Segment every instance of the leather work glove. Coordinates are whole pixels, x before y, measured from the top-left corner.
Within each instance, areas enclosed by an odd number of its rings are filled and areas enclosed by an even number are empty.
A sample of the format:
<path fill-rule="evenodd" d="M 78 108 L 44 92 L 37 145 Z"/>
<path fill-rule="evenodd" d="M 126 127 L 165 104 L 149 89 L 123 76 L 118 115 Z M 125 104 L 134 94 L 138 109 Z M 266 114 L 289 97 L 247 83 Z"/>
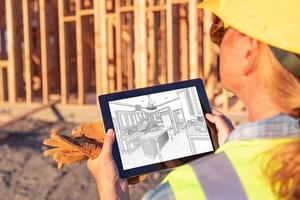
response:
<path fill-rule="evenodd" d="M 46 156 L 52 156 L 54 160 L 58 163 L 58 169 L 62 169 L 65 164 L 69 164 L 81 161 L 82 160 L 90 158 L 91 159 L 96 159 L 100 153 L 102 149 L 105 134 L 103 124 L 101 121 L 97 121 L 93 122 L 86 122 L 81 124 L 77 127 L 72 130 L 70 136 L 64 135 L 58 135 L 59 129 L 52 129 L 51 131 L 50 138 L 43 141 L 43 144 L 51 148 L 46 150 L 42 153 Z M 132 177 L 127 179 L 129 184 L 135 184 L 144 180 L 147 175 Z"/>

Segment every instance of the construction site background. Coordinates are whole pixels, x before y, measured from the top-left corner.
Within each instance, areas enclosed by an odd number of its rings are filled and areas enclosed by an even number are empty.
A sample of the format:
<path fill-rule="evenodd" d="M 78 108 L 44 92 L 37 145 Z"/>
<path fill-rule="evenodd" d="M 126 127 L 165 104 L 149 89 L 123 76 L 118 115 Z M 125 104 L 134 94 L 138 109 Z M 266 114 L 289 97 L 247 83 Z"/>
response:
<path fill-rule="evenodd" d="M 97 191 L 84 163 L 68 166 L 61 172 L 57 171 L 54 162 L 42 156 L 42 140 L 49 136 L 50 129 L 61 125 L 66 134 L 79 123 L 85 121 L 101 120 L 96 96 L 102 94 L 196 78 L 203 78 L 211 105 L 218 108 L 231 117 L 236 124 L 246 121 L 244 105 L 234 96 L 223 89 L 218 75 L 219 47 L 210 41 L 209 32 L 212 18 L 211 13 L 197 9 L 198 0 L 0 0 L 0 153 L 0 199 L 83 199 L 97 199 Z M 163 177 L 166 172 L 153 173 L 146 181 L 131 187 L 132 199 L 140 199 L 145 192 L 155 186 Z"/>

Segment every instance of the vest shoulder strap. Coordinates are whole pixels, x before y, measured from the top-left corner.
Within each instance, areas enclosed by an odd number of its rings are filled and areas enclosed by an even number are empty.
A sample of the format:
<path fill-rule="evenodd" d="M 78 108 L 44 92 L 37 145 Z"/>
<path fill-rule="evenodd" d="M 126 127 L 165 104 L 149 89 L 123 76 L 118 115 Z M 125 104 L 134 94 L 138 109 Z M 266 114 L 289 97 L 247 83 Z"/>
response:
<path fill-rule="evenodd" d="M 237 174 L 235 169 L 232 165 L 225 152 L 220 152 L 220 153 L 212 155 L 207 158 L 197 160 L 191 163 L 190 164 L 193 169 L 204 192 L 207 200 L 218 199 L 229 200 L 233 199 L 237 199 L 241 200 L 248 199 L 246 193 L 238 175 Z"/>
<path fill-rule="evenodd" d="M 230 200 L 235 199 L 244 200 L 248 199 L 247 195 L 234 167 L 232 165 L 225 152 L 220 152 L 220 153 L 208 156 L 194 161 L 188 164 L 182 166 L 172 172 L 165 178 L 163 182 L 169 182 L 175 195 L 176 199 L 189 199 L 226 200 Z"/>

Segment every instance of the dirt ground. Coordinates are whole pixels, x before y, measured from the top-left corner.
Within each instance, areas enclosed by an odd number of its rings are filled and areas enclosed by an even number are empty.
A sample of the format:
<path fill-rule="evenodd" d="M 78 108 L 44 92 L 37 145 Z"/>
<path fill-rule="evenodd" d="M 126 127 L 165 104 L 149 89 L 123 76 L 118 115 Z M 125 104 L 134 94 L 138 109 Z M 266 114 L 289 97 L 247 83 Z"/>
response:
<path fill-rule="evenodd" d="M 42 143 L 43 139 L 49 137 L 49 130 L 58 124 L 28 119 L 16 123 L 0 131 L 0 200 L 76 200 L 83 199 L 94 200 L 98 199 L 98 196 L 94 181 L 86 167 L 86 162 L 66 166 L 60 171 L 57 170 L 55 162 L 50 158 L 44 157 L 42 153 L 45 148 Z M 131 200 L 141 199 L 144 193 L 158 184 L 167 172 L 156 173 L 150 174 L 148 178 L 143 182 L 130 187 Z M 59 125 L 65 128 L 66 134 L 76 126 L 75 124 L 65 123 Z"/>

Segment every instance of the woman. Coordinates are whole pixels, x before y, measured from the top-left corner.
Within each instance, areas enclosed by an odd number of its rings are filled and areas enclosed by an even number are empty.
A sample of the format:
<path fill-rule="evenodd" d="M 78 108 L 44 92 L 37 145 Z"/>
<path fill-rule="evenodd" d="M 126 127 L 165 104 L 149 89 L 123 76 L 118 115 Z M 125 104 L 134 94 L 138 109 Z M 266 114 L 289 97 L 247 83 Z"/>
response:
<path fill-rule="evenodd" d="M 207 114 L 206 118 L 217 126 L 220 147 L 214 155 L 184 165 L 171 172 L 157 188 L 147 194 L 143 199 L 284 199 L 300 199 L 300 67 L 300 61 L 297 57 L 300 52 L 300 11 L 300 1 L 296 0 L 285 1 L 281 0 L 272 1 L 268 0 L 208 0 L 198 6 L 208 9 L 221 19 L 215 18 L 211 30 L 211 39 L 215 42 L 220 44 L 220 74 L 222 86 L 233 93 L 243 101 L 248 111 L 248 123 L 232 130 L 225 117 L 219 112 L 214 110 L 212 114 Z M 106 136 L 102 153 L 96 161 L 88 160 L 88 166 L 97 183 L 101 199 L 129 199 L 127 181 L 118 178 L 116 168 L 111 154 L 112 144 L 115 138 L 113 131 L 109 130 Z"/>

